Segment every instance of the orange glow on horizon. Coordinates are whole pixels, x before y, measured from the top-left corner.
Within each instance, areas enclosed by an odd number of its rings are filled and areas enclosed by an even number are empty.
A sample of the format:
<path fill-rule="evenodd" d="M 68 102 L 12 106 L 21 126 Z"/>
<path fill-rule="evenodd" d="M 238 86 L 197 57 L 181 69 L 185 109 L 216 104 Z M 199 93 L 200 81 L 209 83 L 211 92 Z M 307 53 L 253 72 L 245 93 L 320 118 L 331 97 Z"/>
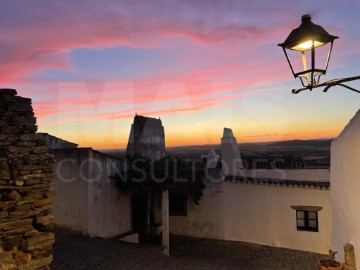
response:
<path fill-rule="evenodd" d="M 247 134 L 246 136 L 242 137 L 234 131 L 234 136 L 236 137 L 239 144 L 244 143 L 272 142 L 279 141 L 299 140 L 322 139 L 333 138 L 337 136 L 340 132 L 342 128 L 338 127 L 330 130 L 319 130 L 315 131 L 301 132 L 301 136 L 298 132 L 282 134 L 281 137 L 277 136 L 262 135 L 256 134 Z M 97 137 L 87 137 L 86 139 L 72 140 L 77 138 L 63 138 L 73 142 L 79 144 L 79 147 L 90 147 L 94 149 L 126 149 L 128 140 L 128 137 L 124 138 L 118 137 L 119 140 L 112 139 L 99 141 Z M 199 145 L 210 145 L 214 144 L 216 145 L 221 143 L 221 136 L 219 137 L 213 135 L 206 138 L 202 138 L 201 136 L 195 136 L 191 138 L 184 138 L 182 135 L 177 137 L 175 136 L 168 137 L 167 138 L 165 134 L 166 140 L 166 147 L 184 146 Z"/>

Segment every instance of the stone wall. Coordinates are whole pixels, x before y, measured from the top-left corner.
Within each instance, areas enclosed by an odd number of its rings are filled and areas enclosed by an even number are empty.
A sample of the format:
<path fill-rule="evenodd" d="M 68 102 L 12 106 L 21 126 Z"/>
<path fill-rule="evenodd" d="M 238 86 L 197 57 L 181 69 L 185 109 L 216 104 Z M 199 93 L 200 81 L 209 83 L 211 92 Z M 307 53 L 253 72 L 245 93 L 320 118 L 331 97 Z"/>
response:
<path fill-rule="evenodd" d="M 11 269 L 48 269 L 52 259 L 52 245 L 54 241 L 53 226 L 53 219 L 51 212 L 53 198 L 54 160 L 40 134 L 36 133 L 37 129 L 36 122 L 31 104 L 31 99 L 16 96 L 16 91 L 11 89 L 0 89 L 0 242 L 0 270 Z"/>

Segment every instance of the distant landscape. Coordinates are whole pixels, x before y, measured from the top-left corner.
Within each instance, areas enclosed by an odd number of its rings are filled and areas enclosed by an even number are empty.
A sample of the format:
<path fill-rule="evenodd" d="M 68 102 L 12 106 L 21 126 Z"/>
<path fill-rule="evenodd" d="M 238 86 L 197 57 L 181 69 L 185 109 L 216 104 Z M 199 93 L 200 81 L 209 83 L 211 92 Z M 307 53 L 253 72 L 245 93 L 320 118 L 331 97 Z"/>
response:
<path fill-rule="evenodd" d="M 260 143 L 244 143 L 238 144 L 241 156 L 243 159 L 282 158 L 294 158 L 298 157 L 303 159 L 306 163 L 307 166 L 326 167 L 330 166 L 330 146 L 333 139 L 315 139 L 313 140 L 297 140 Z M 212 145 L 195 145 L 172 147 L 167 147 L 166 150 L 168 155 L 176 157 L 180 157 L 186 159 L 199 159 L 202 155 L 206 155 L 210 149 L 214 149 L 217 154 L 221 155 L 220 144 L 214 144 Z M 126 149 L 113 149 L 111 150 L 99 150 L 102 152 L 120 158 L 124 158 Z"/>

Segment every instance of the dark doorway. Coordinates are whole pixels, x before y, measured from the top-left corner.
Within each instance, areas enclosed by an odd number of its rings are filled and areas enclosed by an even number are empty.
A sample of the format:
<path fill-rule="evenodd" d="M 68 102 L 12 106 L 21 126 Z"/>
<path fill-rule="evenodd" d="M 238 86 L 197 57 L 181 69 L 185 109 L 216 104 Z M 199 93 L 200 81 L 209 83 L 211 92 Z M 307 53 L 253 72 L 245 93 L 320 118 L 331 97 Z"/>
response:
<path fill-rule="evenodd" d="M 140 193 L 135 193 L 132 197 L 132 230 L 137 233 L 139 234 L 140 239 L 146 234 L 147 224 L 147 214 L 148 196 L 147 192 L 138 192 Z"/>
<path fill-rule="evenodd" d="M 170 189 L 169 191 L 169 215 L 172 216 L 187 216 L 187 199 L 184 195 L 173 192 Z"/>

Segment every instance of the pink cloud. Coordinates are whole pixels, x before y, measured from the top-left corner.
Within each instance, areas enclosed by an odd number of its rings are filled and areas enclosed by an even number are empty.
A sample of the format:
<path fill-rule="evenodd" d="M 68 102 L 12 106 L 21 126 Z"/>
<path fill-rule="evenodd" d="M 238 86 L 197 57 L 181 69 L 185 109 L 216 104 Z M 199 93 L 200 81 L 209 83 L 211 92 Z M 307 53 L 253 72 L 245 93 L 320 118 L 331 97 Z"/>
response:
<path fill-rule="evenodd" d="M 136 112 L 141 113 L 150 113 L 156 115 L 162 115 L 168 112 L 189 112 L 222 106 L 226 106 L 226 101 L 264 92 L 260 90 L 238 91 L 242 89 L 262 82 L 258 79 L 271 81 L 271 77 L 278 74 L 278 69 L 287 68 L 281 61 L 269 66 L 260 62 L 249 65 L 239 65 L 219 67 L 195 72 L 187 75 L 169 78 L 167 76 L 161 77 L 151 77 L 136 80 L 130 83 L 116 82 L 105 84 L 101 87 L 90 87 L 85 83 L 65 83 L 52 90 L 53 98 L 43 101 L 34 101 L 34 107 L 39 118 L 43 118 L 68 112 L 87 114 L 91 112 L 101 118 L 107 117 L 128 117 Z M 241 75 L 249 68 L 255 70 L 245 77 Z M 149 111 L 145 108 L 156 105 L 158 109 Z M 179 106 L 179 109 L 168 109 L 169 106 Z M 124 106 L 129 108 L 124 110 Z"/>
<path fill-rule="evenodd" d="M 200 96 L 195 100 L 192 99 L 183 101 L 179 100 L 175 103 L 164 103 L 155 107 L 157 108 L 147 108 L 144 106 L 140 106 L 134 105 L 134 107 L 127 109 L 122 109 L 116 108 L 115 110 L 108 112 L 104 112 L 101 110 L 92 110 L 92 108 L 88 106 L 90 103 L 78 105 L 84 108 L 77 111 L 66 110 L 58 111 L 44 110 L 44 108 L 56 108 L 57 103 L 52 102 L 39 104 L 35 106 L 41 111 L 42 109 L 44 113 L 39 115 L 44 118 L 50 115 L 63 114 L 72 114 L 74 117 L 64 117 L 52 124 L 64 123 L 77 121 L 86 122 L 103 121 L 125 119 L 133 117 L 135 113 L 150 116 L 161 116 L 165 115 L 197 113 L 205 109 L 213 108 L 226 107 L 228 106 L 227 101 L 237 98 L 260 94 L 269 91 L 274 91 L 274 89 L 258 89 L 256 90 L 239 91 L 231 92 L 226 92 L 223 95 L 214 97 L 208 97 Z M 117 103 L 113 100 L 113 104 Z"/>
<path fill-rule="evenodd" d="M 86 112 L 88 118 L 99 119 L 132 117 L 136 109 L 140 113 L 157 115 L 194 112 L 219 106 L 225 106 L 230 99 L 262 93 L 261 87 L 257 90 L 236 92 L 240 89 L 258 85 L 263 81 L 280 81 L 292 79 L 289 69 L 280 49 L 276 47 L 277 43 L 283 41 L 291 29 L 299 25 L 300 20 L 290 3 L 273 7 L 273 3 L 262 1 L 252 4 L 246 4 L 242 1 L 200 1 L 196 4 L 185 1 L 173 6 L 156 1 L 125 2 L 109 1 L 105 4 L 100 1 L 63 1 L 36 1 L 33 5 L 19 8 L 11 4 L 1 9 L 0 47 L 1 53 L 0 80 L 1 84 L 8 87 L 24 80 L 31 80 L 30 76 L 37 72 L 47 70 L 65 70 L 77 73 L 71 65 L 70 51 L 80 48 L 103 48 L 123 45 L 138 48 L 158 48 L 164 46 L 168 38 L 183 37 L 190 40 L 191 45 L 185 44 L 183 50 L 190 53 L 172 65 L 181 65 L 185 67 L 183 72 L 173 71 L 168 65 L 148 76 L 143 75 L 131 79 L 128 87 L 116 85 L 105 88 L 98 87 L 86 88 L 82 91 L 75 91 L 72 85 L 52 86 L 52 89 L 34 90 L 34 105 L 38 118 L 44 118 L 71 112 Z M 17 15 L 4 22 L 5 13 L 14 14 L 15 10 Z M 156 109 L 148 109 L 156 103 Z M 226 91 L 234 91 L 228 95 Z"/>
<path fill-rule="evenodd" d="M 184 9 L 180 14 L 176 8 L 162 5 L 162 8 L 168 10 L 167 16 L 151 5 L 144 2 L 137 4 L 110 2 L 106 5 L 93 1 L 62 1 L 55 4 L 44 0 L 25 8 L 9 4 L 2 8 L 3 13 L 17 10 L 17 17 L 5 22 L 0 29 L 0 47 L 2 51 L 0 71 L 0 81 L 13 83 L 25 76 L 38 71 L 51 69 L 72 70 L 66 52 L 78 48 L 101 48 L 122 45 L 134 47 L 150 47 L 159 46 L 164 38 L 171 36 L 185 36 L 202 43 L 217 43 L 222 41 L 235 40 L 241 41 L 241 49 L 243 50 L 282 32 L 278 27 L 259 26 L 235 23 L 230 19 L 223 22 L 214 24 L 209 16 L 215 15 L 214 10 L 206 5 L 194 7 L 190 4 L 178 4 Z M 190 15 L 192 8 L 203 9 L 204 15 L 199 17 Z M 231 6 L 223 5 L 224 11 L 231 9 Z M 241 8 L 240 4 L 235 8 Z M 53 12 L 48 12 L 49 8 Z M 3 19 L 6 14 L 2 14 Z"/>

